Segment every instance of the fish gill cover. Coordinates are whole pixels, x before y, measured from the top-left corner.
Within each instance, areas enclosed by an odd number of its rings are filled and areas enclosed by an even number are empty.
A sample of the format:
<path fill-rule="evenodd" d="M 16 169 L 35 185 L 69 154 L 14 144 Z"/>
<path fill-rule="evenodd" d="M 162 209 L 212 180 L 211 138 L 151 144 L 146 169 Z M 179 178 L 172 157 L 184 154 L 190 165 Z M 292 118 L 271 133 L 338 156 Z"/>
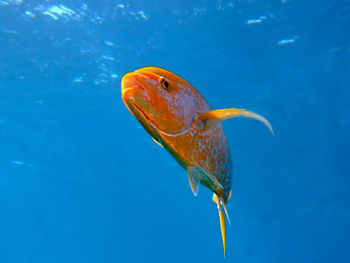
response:
<path fill-rule="evenodd" d="M 1 0 L 0 8 L 0 262 L 225 262 L 349 262 L 348 245 L 350 226 L 349 132 L 350 128 L 349 90 L 350 82 L 350 2 L 345 0 L 219 1 L 48 1 Z M 193 198 L 185 172 L 166 151 L 159 149 L 134 118 L 126 110 L 121 100 L 120 84 L 122 75 L 144 66 L 163 67 L 181 76 L 197 88 L 214 108 L 245 107 L 260 113 L 271 121 L 277 134 L 274 138 L 258 123 L 243 119 L 234 119 L 223 124 L 230 147 L 233 163 L 232 197 L 228 206 L 231 222 L 227 230 L 226 259 L 223 259 L 215 204 L 211 200 L 210 192 L 201 187 L 198 197 Z"/>

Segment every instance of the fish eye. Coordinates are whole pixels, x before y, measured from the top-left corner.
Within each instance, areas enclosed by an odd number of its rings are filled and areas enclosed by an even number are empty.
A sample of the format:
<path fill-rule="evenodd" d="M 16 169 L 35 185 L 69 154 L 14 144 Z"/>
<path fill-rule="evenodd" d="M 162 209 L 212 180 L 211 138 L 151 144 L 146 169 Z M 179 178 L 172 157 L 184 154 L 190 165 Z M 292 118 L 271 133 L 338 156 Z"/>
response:
<path fill-rule="evenodd" d="M 161 77 L 160 82 L 160 83 L 164 89 L 168 91 L 170 87 L 169 82 L 163 77 Z"/>

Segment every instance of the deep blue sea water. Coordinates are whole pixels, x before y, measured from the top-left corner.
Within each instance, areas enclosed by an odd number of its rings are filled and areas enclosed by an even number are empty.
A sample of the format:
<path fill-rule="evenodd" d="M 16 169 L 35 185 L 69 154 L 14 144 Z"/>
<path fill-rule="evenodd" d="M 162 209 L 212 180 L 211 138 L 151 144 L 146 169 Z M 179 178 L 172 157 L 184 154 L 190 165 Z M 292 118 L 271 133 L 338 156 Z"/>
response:
<path fill-rule="evenodd" d="M 187 1 L 183 0 L 133 1 L 1 0 L 0 8 L 0 263 L 25 262 L 250 262 L 350 262 L 350 48 L 350 1 L 346 0 L 230 0 Z M 233 192 L 228 207 L 231 223 L 227 230 L 227 252 L 224 260 L 216 205 L 212 202 L 210 191 L 201 186 L 198 197 L 194 197 L 190 189 L 186 173 L 165 150 L 156 145 L 125 107 L 121 99 L 120 82 L 123 75 L 138 68 L 151 65 L 166 68 L 185 78 L 200 91 L 214 108 L 238 107 L 250 109 L 263 115 L 273 124 L 276 136 L 271 136 L 266 128 L 255 120 L 236 118 L 223 123 L 230 146 L 234 167 Z"/>

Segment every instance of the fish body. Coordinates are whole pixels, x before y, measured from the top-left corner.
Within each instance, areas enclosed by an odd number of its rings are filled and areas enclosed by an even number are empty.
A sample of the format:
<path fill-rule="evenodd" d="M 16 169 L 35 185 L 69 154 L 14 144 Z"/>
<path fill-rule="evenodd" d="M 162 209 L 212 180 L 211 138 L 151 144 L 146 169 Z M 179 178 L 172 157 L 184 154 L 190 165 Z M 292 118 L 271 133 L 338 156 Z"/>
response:
<path fill-rule="evenodd" d="M 263 122 L 270 128 L 270 124 L 262 117 L 252 112 L 233 108 L 213 111 L 209 104 L 204 98 L 190 83 L 178 76 L 164 69 L 153 67 L 145 67 L 125 75 L 122 80 L 122 98 L 126 106 L 152 137 L 156 143 L 165 148 L 187 172 L 190 185 L 193 192 L 197 196 L 199 184 L 204 185 L 213 192 L 213 199 L 218 208 L 224 249 L 225 253 L 225 212 L 228 219 L 226 205 L 231 195 L 232 173 L 232 166 L 229 148 L 224 131 L 220 122 L 226 119 L 238 116 L 252 117 Z"/>

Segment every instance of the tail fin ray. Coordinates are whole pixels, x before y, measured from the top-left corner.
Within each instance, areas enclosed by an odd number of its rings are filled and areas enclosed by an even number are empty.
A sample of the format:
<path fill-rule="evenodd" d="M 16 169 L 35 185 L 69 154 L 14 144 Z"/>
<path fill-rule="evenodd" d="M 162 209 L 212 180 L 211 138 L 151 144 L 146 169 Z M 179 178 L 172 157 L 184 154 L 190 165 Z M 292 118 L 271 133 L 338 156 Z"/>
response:
<path fill-rule="evenodd" d="M 213 201 L 217 204 L 218 212 L 219 212 L 220 226 L 222 238 L 224 252 L 224 256 L 225 256 L 226 248 L 226 243 L 225 220 L 225 214 L 230 225 L 230 222 L 225 202 L 214 193 L 213 196 Z"/>

